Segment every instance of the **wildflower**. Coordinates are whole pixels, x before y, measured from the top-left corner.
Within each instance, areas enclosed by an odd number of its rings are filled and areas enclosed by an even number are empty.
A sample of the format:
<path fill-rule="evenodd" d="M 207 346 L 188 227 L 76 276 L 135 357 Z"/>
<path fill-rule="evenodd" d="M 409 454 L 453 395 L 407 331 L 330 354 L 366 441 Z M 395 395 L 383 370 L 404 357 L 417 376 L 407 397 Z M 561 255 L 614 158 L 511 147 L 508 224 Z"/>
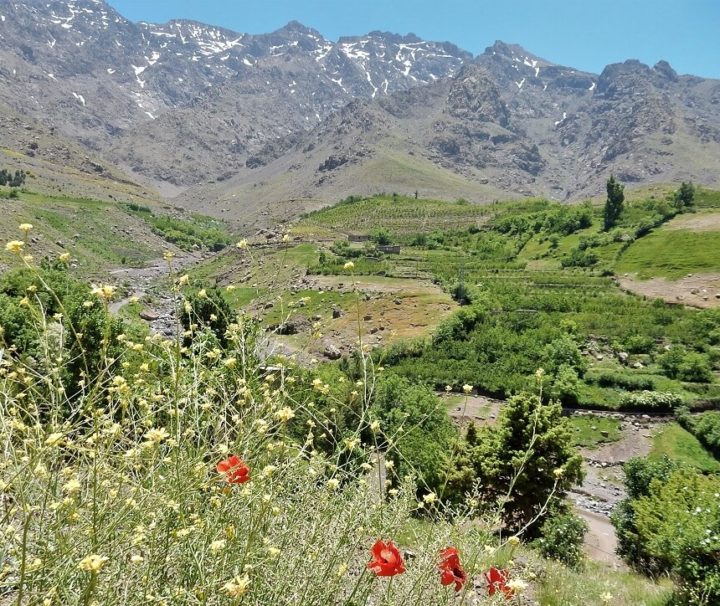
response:
<path fill-rule="evenodd" d="M 402 556 L 391 540 L 386 543 L 381 540 L 377 540 L 371 550 L 372 558 L 367 567 L 379 577 L 391 577 L 405 572 L 404 562 Z"/>
<path fill-rule="evenodd" d="M 99 286 L 93 286 L 92 293 L 100 299 L 109 300 L 113 297 L 115 289 L 109 285 L 103 285 Z"/>
<path fill-rule="evenodd" d="M 441 552 L 441 559 L 438 567 L 440 571 L 440 578 L 442 586 L 448 586 L 454 583 L 456 592 L 460 591 L 467 578 L 467 574 L 461 565 L 457 548 L 453 547 L 448 547 Z"/>
<path fill-rule="evenodd" d="M 250 480 L 250 469 L 237 455 L 231 455 L 230 457 L 218 463 L 216 467 L 218 473 L 223 474 L 227 482 L 231 484 L 241 484 Z"/>
<path fill-rule="evenodd" d="M 165 440 L 169 437 L 169 434 L 165 428 L 154 428 L 145 433 L 145 441 L 152 444 L 158 444 Z"/>
<path fill-rule="evenodd" d="M 59 255 L 58 260 L 63 263 L 67 263 L 70 261 L 71 257 L 70 253 L 66 252 Z"/>
<path fill-rule="evenodd" d="M 340 484 L 339 480 L 335 478 L 330 478 L 327 483 L 327 487 L 331 490 L 337 490 Z"/>
<path fill-rule="evenodd" d="M 513 579 L 507 582 L 507 588 L 511 591 L 512 595 L 518 595 L 527 589 L 528 584 L 524 581 L 520 579 Z"/>
<path fill-rule="evenodd" d="M 212 552 L 216 552 L 220 551 L 224 549 L 226 545 L 226 541 L 222 539 L 221 539 L 213 541 L 210 545 L 210 549 Z"/>
<path fill-rule="evenodd" d="M 268 478 L 272 476 L 277 469 L 277 466 L 270 464 L 264 467 L 260 475 L 264 478 Z"/>
<path fill-rule="evenodd" d="M 279 548 L 270 546 L 272 547 L 267 548 L 268 553 L 271 557 L 276 558 L 281 554 L 281 550 Z"/>
<path fill-rule="evenodd" d="M 248 243 L 246 239 L 241 239 L 236 245 L 237 248 L 243 250 L 241 249 L 245 249 L 248 247 Z"/>
<path fill-rule="evenodd" d="M 380 422 L 379 420 L 375 420 L 370 424 L 370 428 L 373 433 L 378 433 L 380 430 Z"/>
<path fill-rule="evenodd" d="M 13 240 L 15 241 L 10 241 L 6 244 L 5 248 L 6 252 L 15 253 L 21 253 L 25 245 L 26 244 L 22 241 Z"/>
<path fill-rule="evenodd" d="M 606 592 L 600 596 L 600 598 L 603 603 L 604 604 L 608 604 L 612 601 L 614 596 L 608 592 Z"/>
<path fill-rule="evenodd" d="M 274 417 L 278 420 L 285 423 L 289 421 L 295 417 L 295 412 L 289 407 L 283 407 L 274 414 Z"/>
<path fill-rule="evenodd" d="M 520 544 L 520 540 L 518 536 L 514 535 L 509 538 L 508 541 L 509 544 L 514 547 L 518 546 Z"/>
<path fill-rule="evenodd" d="M 349 261 L 344 264 L 343 268 L 348 271 L 353 269 L 354 267 L 354 263 L 351 261 Z"/>
<path fill-rule="evenodd" d="M 33 225 L 28 223 L 23 223 L 19 225 L 19 230 L 25 233 L 26 234 L 32 230 L 33 229 Z"/>
<path fill-rule="evenodd" d="M 250 579 L 246 574 L 243 577 L 237 576 L 223 586 L 223 590 L 230 596 L 236 598 L 244 596 L 247 592 L 250 583 Z"/>
<path fill-rule="evenodd" d="M 228 358 L 223 361 L 223 365 L 227 368 L 231 369 L 236 367 L 235 366 L 237 365 L 237 361 L 236 358 Z"/>
<path fill-rule="evenodd" d="M 163 259 L 167 262 L 169 263 L 173 260 L 175 255 L 170 251 L 165 251 L 163 255 Z"/>
<path fill-rule="evenodd" d="M 81 570 L 95 574 L 99 573 L 104 566 L 108 559 L 107 557 L 98 555 L 96 554 L 92 554 L 82 559 L 78 566 Z"/>
<path fill-rule="evenodd" d="M 564 470 L 561 466 L 560 468 L 556 468 L 553 473 L 554 473 L 555 478 L 559 479 L 563 476 L 564 472 Z"/>
<path fill-rule="evenodd" d="M 45 446 L 53 447 L 59 445 L 64 437 L 63 433 L 51 433 L 45 441 Z"/>
<path fill-rule="evenodd" d="M 512 589 L 508 586 L 509 576 L 509 572 L 506 570 L 500 570 L 492 566 L 485 574 L 489 596 L 493 596 L 498 592 L 502 592 L 506 598 L 512 597 L 513 593 Z"/>
<path fill-rule="evenodd" d="M 179 278 L 178 282 L 180 286 L 183 286 L 188 284 L 189 282 L 189 275 L 185 274 Z"/>
<path fill-rule="evenodd" d="M 206 289 L 202 289 L 197 293 L 197 297 L 201 299 L 206 299 L 207 297 L 207 293 Z"/>
<path fill-rule="evenodd" d="M 342 577 L 343 576 L 347 573 L 348 569 L 348 565 L 345 563 L 343 563 L 338 566 L 337 573 L 336 573 L 338 577 Z"/>
<path fill-rule="evenodd" d="M 423 496 L 423 501 L 426 505 L 430 505 L 436 502 L 437 500 L 437 495 L 433 492 L 431 492 Z"/>
<path fill-rule="evenodd" d="M 130 558 L 131 563 L 138 564 L 143 562 L 144 561 L 144 557 L 138 554 L 133 554 Z"/>
<path fill-rule="evenodd" d="M 81 489 L 81 485 L 77 478 L 72 478 L 65 483 L 62 487 L 63 492 L 69 495 L 72 495 L 76 493 Z"/>
<path fill-rule="evenodd" d="M 473 388 L 473 386 L 468 384 L 464 384 L 462 389 L 465 394 L 469 394 L 472 392 Z"/>
<path fill-rule="evenodd" d="M 285 243 L 289 242 L 290 238 L 289 234 L 284 234 L 282 240 L 283 243 Z"/>

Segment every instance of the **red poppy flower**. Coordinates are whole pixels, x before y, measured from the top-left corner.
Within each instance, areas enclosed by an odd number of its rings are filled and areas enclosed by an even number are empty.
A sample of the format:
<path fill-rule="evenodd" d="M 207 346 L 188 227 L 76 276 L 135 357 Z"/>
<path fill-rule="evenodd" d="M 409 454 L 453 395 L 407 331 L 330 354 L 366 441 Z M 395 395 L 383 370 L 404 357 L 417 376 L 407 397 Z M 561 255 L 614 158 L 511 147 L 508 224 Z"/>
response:
<path fill-rule="evenodd" d="M 508 600 L 513 594 L 513 590 L 506 585 L 510 578 L 509 572 L 506 570 L 499 570 L 493 566 L 485 574 L 489 595 L 492 596 L 501 591 Z"/>
<path fill-rule="evenodd" d="M 395 545 L 390 540 L 386 543 L 378 539 L 371 549 L 372 558 L 367 567 L 378 576 L 383 577 L 390 577 L 405 572 L 404 562 L 401 554 Z"/>
<path fill-rule="evenodd" d="M 250 468 L 237 456 L 232 454 L 228 459 L 221 461 L 217 464 L 217 472 L 224 475 L 227 482 L 231 484 L 241 484 L 250 480 Z"/>
<path fill-rule="evenodd" d="M 453 547 L 449 547 L 440 552 L 441 559 L 438 567 L 441 574 L 441 585 L 448 586 L 455 582 L 455 592 L 461 591 L 463 585 L 467 579 L 467 574 L 460 564 L 459 553 L 457 549 Z"/>

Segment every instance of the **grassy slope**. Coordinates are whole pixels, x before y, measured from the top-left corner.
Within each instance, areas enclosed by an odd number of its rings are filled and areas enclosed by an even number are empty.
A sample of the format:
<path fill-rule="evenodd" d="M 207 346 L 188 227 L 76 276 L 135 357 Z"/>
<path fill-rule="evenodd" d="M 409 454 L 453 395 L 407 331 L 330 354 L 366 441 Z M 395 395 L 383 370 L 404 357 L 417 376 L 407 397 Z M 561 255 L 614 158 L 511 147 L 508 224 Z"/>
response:
<path fill-rule="evenodd" d="M 672 279 L 680 278 L 688 273 L 703 273 L 720 271 L 720 232 L 698 231 L 675 229 L 669 224 L 634 243 L 622 256 L 616 267 L 618 272 L 637 273 L 641 279 L 660 276 Z"/>
<path fill-rule="evenodd" d="M 653 436 L 653 445 L 651 456 L 659 457 L 664 455 L 674 460 L 679 461 L 708 473 L 720 473 L 720 463 L 705 449 L 695 437 L 675 422 L 666 425 Z"/>
<path fill-rule="evenodd" d="M 126 265 L 141 265 L 150 260 L 162 256 L 163 249 L 172 249 L 171 245 L 153 233 L 145 222 L 130 215 L 117 203 L 32 193 L 21 193 L 19 199 L 0 199 L 4 219 L 0 223 L 0 242 L 19 238 L 18 225 L 22 223 L 31 223 L 34 227 L 31 236 L 39 240 L 30 245 L 30 253 L 39 258 L 46 255 L 55 256 L 67 251 L 71 253 L 81 273 L 95 273 L 110 267 L 122 265 L 124 259 Z M 12 264 L 16 261 L 8 255 L 3 255 L 2 263 Z"/>
<path fill-rule="evenodd" d="M 489 211 L 488 207 L 432 200 L 417 200 L 411 197 L 383 196 L 338 204 L 325 210 L 309 214 L 292 229 L 293 233 L 305 236 L 325 237 L 350 233 L 368 234 L 373 230 L 381 227 L 397 236 L 408 234 L 428 233 L 436 230 L 449 229 L 460 229 L 482 224 Z"/>
<path fill-rule="evenodd" d="M 574 416 L 570 418 L 570 423 L 573 433 L 574 443 L 576 446 L 594 448 L 604 443 L 617 442 L 620 438 L 620 420 L 592 415 L 590 416 Z M 608 437 L 602 436 L 602 432 L 608 432 Z"/>

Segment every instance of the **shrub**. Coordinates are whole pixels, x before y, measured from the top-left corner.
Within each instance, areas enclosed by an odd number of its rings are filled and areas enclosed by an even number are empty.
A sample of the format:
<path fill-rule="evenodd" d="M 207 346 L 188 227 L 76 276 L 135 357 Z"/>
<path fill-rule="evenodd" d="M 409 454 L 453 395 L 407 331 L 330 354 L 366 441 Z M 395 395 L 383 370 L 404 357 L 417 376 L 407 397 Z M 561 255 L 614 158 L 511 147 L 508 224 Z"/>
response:
<path fill-rule="evenodd" d="M 226 333 L 229 325 L 234 317 L 234 313 L 222 291 L 216 288 L 202 289 L 188 295 L 180 315 L 180 321 L 185 331 L 197 332 L 207 328 L 215 337 L 222 346 L 226 345 L 227 341 Z M 186 342 L 190 342 L 192 337 L 186 337 Z"/>
<path fill-rule="evenodd" d="M 544 557 L 557 560 L 573 568 L 580 568 L 584 560 L 583 544 L 585 535 L 588 529 L 588 524 L 580 517 L 570 512 L 550 517 L 543 524 L 540 530 L 541 537 L 536 540 L 535 544 Z"/>
<path fill-rule="evenodd" d="M 652 377 L 632 374 L 624 374 L 619 372 L 603 371 L 594 378 L 597 384 L 603 387 L 617 387 L 629 391 L 652 391 L 655 386 L 655 382 Z"/>
<path fill-rule="evenodd" d="M 657 412 L 672 411 L 683 403 L 682 397 L 677 394 L 666 392 L 643 391 L 639 393 L 633 393 L 623 394 L 620 400 L 620 407 L 627 410 L 644 411 L 648 412 L 657 411 Z"/>

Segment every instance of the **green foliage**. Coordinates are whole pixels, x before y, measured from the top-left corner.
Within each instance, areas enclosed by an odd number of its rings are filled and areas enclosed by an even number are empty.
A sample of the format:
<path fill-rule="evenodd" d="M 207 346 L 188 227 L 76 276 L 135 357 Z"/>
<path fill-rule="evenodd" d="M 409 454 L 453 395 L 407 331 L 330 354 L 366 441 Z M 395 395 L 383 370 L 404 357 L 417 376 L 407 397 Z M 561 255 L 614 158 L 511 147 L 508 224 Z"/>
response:
<path fill-rule="evenodd" d="M 710 411 L 702 413 L 698 415 L 690 415 L 688 409 L 680 409 L 677 413 L 677 419 L 681 426 L 691 433 L 718 459 L 720 459 L 720 412 L 716 411 Z"/>
<path fill-rule="evenodd" d="M 207 328 L 223 347 L 227 344 L 227 330 L 234 317 L 234 312 L 221 290 L 217 288 L 199 290 L 188 295 L 180 316 L 180 320 L 184 330 L 196 332 Z M 188 337 L 185 342 L 190 342 Z"/>
<path fill-rule="evenodd" d="M 604 209 L 604 230 L 607 231 L 616 225 L 623 211 L 624 203 L 624 186 L 615 180 L 613 175 L 608 180 L 606 185 L 607 191 L 607 198 Z"/>
<path fill-rule="evenodd" d="M 619 544 L 618 553 L 629 563 L 640 570 L 651 573 L 669 573 L 673 575 L 679 589 L 677 597 L 679 603 L 696 605 L 715 604 L 720 598 L 720 571 L 717 560 L 717 554 L 720 547 L 720 508 L 717 497 L 720 487 L 719 476 L 705 476 L 681 465 L 666 457 L 655 459 L 632 459 L 624 465 L 625 483 L 628 497 L 615 508 L 611 519 L 616 528 Z"/>
<path fill-rule="evenodd" d="M 653 377 L 645 375 L 640 375 L 606 370 L 592 377 L 597 384 L 603 387 L 616 387 L 628 391 L 654 391 L 656 382 Z"/>
<path fill-rule="evenodd" d="M 380 421 L 382 435 L 377 438 L 382 449 L 387 448 L 388 440 L 392 440 L 393 448 L 391 457 L 396 481 L 399 481 L 411 474 L 415 474 L 419 489 L 425 492 L 429 490 L 440 494 L 447 475 L 446 463 L 455 433 L 448 416 L 433 392 L 421 386 L 412 384 L 405 379 L 394 375 L 389 375 L 381 378 L 377 383 L 374 402 L 370 412 L 371 416 Z"/>
<path fill-rule="evenodd" d="M 450 290 L 450 293 L 453 299 L 458 303 L 463 306 L 471 304 L 473 300 L 472 291 L 465 282 L 460 281 L 453 285 Z"/>
<path fill-rule="evenodd" d="M 474 470 L 474 476 L 469 476 L 461 467 L 448 484 L 456 495 L 464 495 L 476 484 L 486 503 L 498 503 L 506 528 L 516 532 L 530 526 L 529 535 L 536 534 L 549 513 L 549 507 L 575 484 L 582 480 L 582 459 L 572 446 L 572 432 L 559 404 L 544 404 L 535 395 L 519 395 L 510 399 L 501 410 L 496 427 L 480 429 L 476 446 L 468 448 L 464 453 L 463 461 Z"/>
<path fill-rule="evenodd" d="M 689 382 L 706 383 L 712 381 L 712 372 L 707 355 L 694 352 L 688 352 L 684 347 L 678 346 L 673 346 L 664 354 L 659 358 L 658 362 L 667 376 Z"/>
<path fill-rule="evenodd" d="M 620 402 L 621 407 L 625 410 L 653 412 L 671 411 L 683 404 L 682 397 L 676 394 L 667 392 L 643 391 L 638 393 L 627 393 L 622 396 Z"/>
<path fill-rule="evenodd" d="M 652 449 L 650 453 L 651 458 L 668 457 L 675 461 L 704 473 L 720 473 L 720 462 L 709 452 L 704 448 L 702 443 L 690 432 L 677 423 L 668 423 L 663 425 L 661 429 L 655 432 L 652 439 Z"/>
<path fill-rule="evenodd" d="M 371 233 L 371 237 L 372 241 L 381 246 L 386 245 L 390 245 L 392 242 L 392 237 L 390 233 L 386 228 L 380 228 L 375 230 Z"/>
<path fill-rule="evenodd" d="M 682 182 L 680 187 L 674 194 L 673 202 L 678 211 L 692 207 L 694 203 L 695 193 L 695 188 L 692 182 Z"/>
<path fill-rule="evenodd" d="M 561 260 L 562 267 L 578 267 L 582 268 L 595 266 L 599 260 L 599 256 L 591 251 L 586 250 L 574 249 L 569 256 L 563 257 Z"/>
<path fill-rule="evenodd" d="M 589 525 L 580 517 L 572 513 L 566 513 L 553 516 L 547 519 L 540 528 L 540 536 L 534 543 L 544 557 L 559 561 L 572 568 L 582 568 L 585 558 L 583 548 L 584 538 Z"/>
<path fill-rule="evenodd" d="M 21 170 L 16 170 L 14 174 L 6 169 L 0 169 L 0 186 L 8 186 L 14 188 L 21 187 L 25 183 L 26 175 L 25 171 Z"/>
<path fill-rule="evenodd" d="M 194 215 L 184 218 L 156 215 L 148 208 L 135 204 L 127 205 L 128 211 L 144 219 L 151 227 L 155 233 L 184 250 L 192 250 L 206 248 L 211 251 L 216 252 L 226 248 L 231 240 L 230 236 L 224 224 L 212 218 L 200 215 Z"/>
<path fill-rule="evenodd" d="M 563 367 L 572 369 L 580 375 L 584 374 L 587 367 L 587 362 L 583 355 L 575 338 L 568 334 L 564 334 L 546 345 L 542 351 L 542 366 L 545 371 L 555 374 Z"/>

